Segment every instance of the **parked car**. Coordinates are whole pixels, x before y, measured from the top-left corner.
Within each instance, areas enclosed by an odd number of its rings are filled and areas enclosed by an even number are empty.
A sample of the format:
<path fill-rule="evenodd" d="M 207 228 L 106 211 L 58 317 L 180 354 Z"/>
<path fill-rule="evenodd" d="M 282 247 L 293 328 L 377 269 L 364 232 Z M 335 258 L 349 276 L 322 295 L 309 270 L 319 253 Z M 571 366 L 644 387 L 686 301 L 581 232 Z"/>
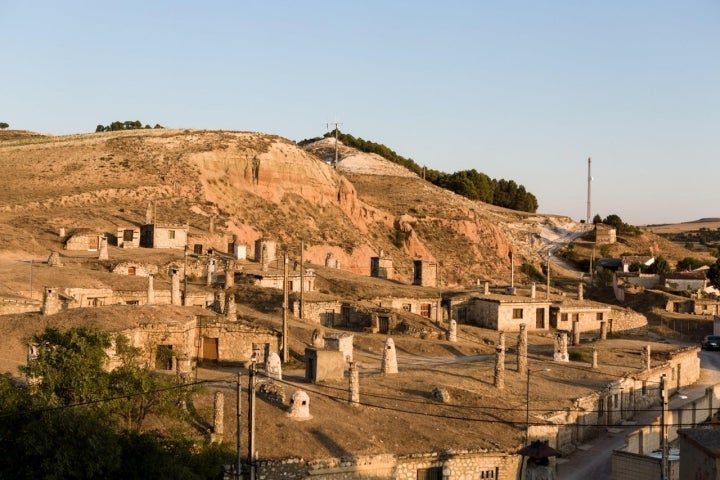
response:
<path fill-rule="evenodd" d="M 714 335 L 707 335 L 701 342 L 701 348 L 705 350 L 720 350 L 720 336 Z"/>

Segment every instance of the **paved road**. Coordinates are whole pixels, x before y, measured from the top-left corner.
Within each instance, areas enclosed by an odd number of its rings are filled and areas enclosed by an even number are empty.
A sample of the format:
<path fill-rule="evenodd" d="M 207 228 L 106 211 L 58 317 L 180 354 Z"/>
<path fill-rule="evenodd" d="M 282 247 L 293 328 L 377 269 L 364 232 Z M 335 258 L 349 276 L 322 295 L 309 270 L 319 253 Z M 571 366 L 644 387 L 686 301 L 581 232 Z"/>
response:
<path fill-rule="evenodd" d="M 576 452 L 569 456 L 558 460 L 557 472 L 559 480 L 609 480 L 611 476 L 611 459 L 613 450 L 622 447 L 625 443 L 625 436 L 636 429 L 633 427 L 609 428 L 606 433 L 582 446 Z M 720 352 L 711 352 L 701 351 L 699 356 L 701 360 L 701 373 L 699 381 L 691 387 L 684 388 L 682 392 L 686 399 L 676 397 L 670 400 L 669 405 L 670 409 L 680 406 L 704 395 L 706 387 L 720 382 Z M 650 424 L 661 415 L 659 406 L 655 412 L 643 412 L 636 415 L 634 421 L 638 424 Z"/>

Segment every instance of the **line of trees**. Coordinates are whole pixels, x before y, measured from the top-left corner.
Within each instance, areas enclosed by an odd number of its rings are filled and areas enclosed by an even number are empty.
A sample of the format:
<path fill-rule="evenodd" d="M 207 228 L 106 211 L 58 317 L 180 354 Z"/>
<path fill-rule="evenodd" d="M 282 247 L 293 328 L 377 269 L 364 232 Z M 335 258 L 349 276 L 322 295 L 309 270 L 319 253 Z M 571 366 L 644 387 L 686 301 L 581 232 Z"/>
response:
<path fill-rule="evenodd" d="M 163 376 L 139 366 L 139 351 L 129 346 L 124 336 L 115 337 L 115 347 L 121 359 L 121 365 L 111 371 L 105 371 L 106 351 L 114 343 L 111 335 L 101 330 L 80 328 L 63 331 L 50 328 L 32 339 L 38 349 L 37 354 L 22 370 L 28 377 L 28 384 L 18 384 L 8 372 L 0 377 L 0 478 L 21 478 L 190 479 L 214 479 L 222 475 L 223 465 L 232 463 L 233 454 L 226 444 L 198 443 L 178 434 L 144 430 L 144 420 L 151 415 L 192 423 L 189 413 L 180 406 L 198 392 L 197 386 L 182 384 L 175 376 Z"/>
<path fill-rule="evenodd" d="M 538 202 L 535 196 L 513 180 L 493 179 L 486 175 L 473 169 L 447 173 L 437 170 L 424 168 L 411 159 L 403 157 L 384 145 L 352 136 L 338 131 L 338 139 L 346 145 L 367 153 L 375 153 L 392 162 L 401 165 L 435 185 L 471 199 L 507 208 L 534 213 L 538 208 Z M 335 137 L 335 131 L 325 133 L 325 137 Z M 313 140 L 299 142 L 300 146 Z"/>
<path fill-rule="evenodd" d="M 148 124 L 143 125 L 138 119 L 134 121 L 115 121 L 108 125 L 104 125 L 98 124 L 95 131 L 96 133 L 101 132 L 116 131 L 123 130 L 146 129 L 152 129 L 150 128 L 160 129 L 165 128 L 159 124 L 156 124 L 153 128 Z"/>

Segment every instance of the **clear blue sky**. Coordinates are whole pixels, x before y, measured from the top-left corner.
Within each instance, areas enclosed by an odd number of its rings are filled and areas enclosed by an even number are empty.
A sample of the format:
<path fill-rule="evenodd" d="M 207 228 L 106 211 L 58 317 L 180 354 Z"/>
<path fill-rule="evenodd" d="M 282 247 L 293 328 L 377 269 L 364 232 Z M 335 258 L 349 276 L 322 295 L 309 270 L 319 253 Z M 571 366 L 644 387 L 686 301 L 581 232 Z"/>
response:
<path fill-rule="evenodd" d="M 474 168 L 492 177 L 515 180 L 537 196 L 541 212 L 564 214 L 579 220 L 586 217 L 587 157 L 593 157 L 592 215 L 618 214 L 627 222 L 637 224 L 688 221 L 720 214 L 720 0 L 490 1 L 357 0 L 313 1 L 34 1 L 0 0 L 1 75 L 0 88 L 0 119 L 15 128 L 58 134 L 87 132 L 116 120 L 135 120 L 172 127 L 261 131 L 296 140 L 323 135 L 327 122 L 342 121 L 341 130 L 385 145 L 425 166 L 446 171 Z"/>

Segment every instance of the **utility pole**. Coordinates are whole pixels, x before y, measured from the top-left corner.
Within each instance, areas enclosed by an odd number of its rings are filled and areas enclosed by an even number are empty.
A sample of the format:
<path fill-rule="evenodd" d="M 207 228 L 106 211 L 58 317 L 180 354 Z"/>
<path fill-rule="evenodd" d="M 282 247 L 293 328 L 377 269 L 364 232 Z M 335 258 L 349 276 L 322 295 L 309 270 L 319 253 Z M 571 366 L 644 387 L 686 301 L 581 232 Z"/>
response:
<path fill-rule="evenodd" d="M 335 141 L 335 156 L 333 166 L 335 168 L 337 167 L 338 159 L 338 140 L 339 126 L 343 124 L 338 122 L 334 122 L 332 123 L 328 123 L 326 124 L 328 129 L 330 128 L 330 125 L 334 125 Z"/>
<path fill-rule="evenodd" d="M 546 270 L 546 277 L 547 281 L 546 290 L 546 300 L 549 300 L 550 296 L 550 264 L 551 252 L 548 251 Z"/>
<path fill-rule="evenodd" d="M 30 298 L 32 301 L 33 297 L 33 261 L 31 258 L 30 263 L 30 269 L 29 280 L 30 286 L 29 284 L 30 292 Z"/>
<path fill-rule="evenodd" d="M 249 399 L 248 406 L 249 425 L 248 438 L 248 463 L 250 467 L 250 480 L 256 480 L 256 468 L 254 456 L 255 440 L 255 414 L 254 410 L 255 396 L 255 381 L 256 355 L 254 351 L 251 358 L 251 367 L 249 373 L 249 378 L 248 395 Z"/>
<path fill-rule="evenodd" d="M 288 257 L 286 252 L 283 257 L 283 312 L 282 335 L 282 359 L 283 363 L 287 363 L 289 361 L 288 338 L 288 309 L 289 305 L 288 270 Z"/>
<path fill-rule="evenodd" d="M 667 418 L 666 418 L 668 407 L 668 403 L 666 387 L 666 375 L 662 374 L 660 381 L 660 391 L 662 402 L 661 429 L 661 480 L 669 480 L 669 465 L 668 458 L 669 454 L 668 431 Z"/>
<path fill-rule="evenodd" d="M 236 385 L 237 389 L 237 401 L 236 405 L 237 423 L 237 429 L 236 440 L 237 444 L 236 449 L 236 480 L 240 480 L 242 477 L 241 445 L 241 432 L 242 428 L 241 415 L 241 372 L 238 372 Z"/>
<path fill-rule="evenodd" d="M 591 157 L 588 157 L 588 167 L 587 190 L 587 206 L 586 225 L 589 225 L 591 220 L 591 185 L 592 181 L 591 170 Z"/>
<path fill-rule="evenodd" d="M 187 242 L 184 249 L 184 281 L 183 302 L 183 306 L 187 306 L 188 301 L 187 300 L 187 267 L 188 249 Z"/>
<path fill-rule="evenodd" d="M 300 252 L 300 294 L 299 317 L 302 321 L 304 317 L 304 283 L 305 279 L 304 272 L 305 272 L 304 265 L 304 240 L 301 239 Z"/>

